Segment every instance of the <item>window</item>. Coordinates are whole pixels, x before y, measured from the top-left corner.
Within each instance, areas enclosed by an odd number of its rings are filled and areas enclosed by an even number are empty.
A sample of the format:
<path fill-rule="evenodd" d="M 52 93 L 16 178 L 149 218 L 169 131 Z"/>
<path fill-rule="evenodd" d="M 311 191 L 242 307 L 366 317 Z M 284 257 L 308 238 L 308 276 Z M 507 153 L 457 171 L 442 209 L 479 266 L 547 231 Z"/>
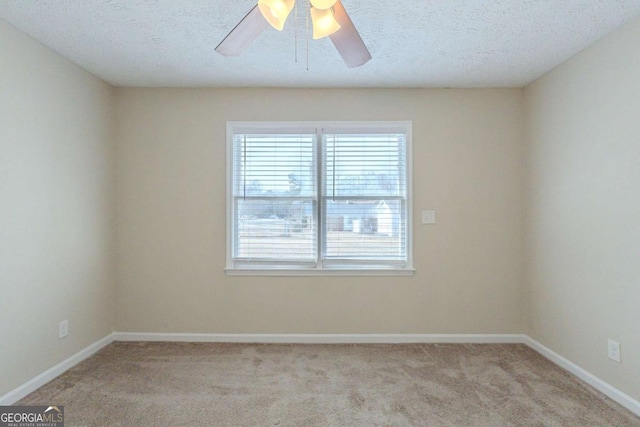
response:
<path fill-rule="evenodd" d="M 301 123 L 229 122 L 228 127 L 228 172 L 227 271 L 231 274 L 332 274 L 411 273 L 411 177 L 410 172 L 411 122 Z"/>

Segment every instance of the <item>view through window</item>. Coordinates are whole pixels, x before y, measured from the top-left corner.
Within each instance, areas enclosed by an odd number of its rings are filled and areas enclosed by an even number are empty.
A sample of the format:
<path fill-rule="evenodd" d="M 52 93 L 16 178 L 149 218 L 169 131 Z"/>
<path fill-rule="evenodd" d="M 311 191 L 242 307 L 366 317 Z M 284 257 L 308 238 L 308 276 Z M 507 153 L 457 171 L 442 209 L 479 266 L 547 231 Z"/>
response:
<path fill-rule="evenodd" d="M 409 213 L 410 209 L 409 184 L 410 123 L 369 123 L 324 125 L 320 124 L 230 123 L 229 170 L 229 269 L 307 269 L 312 270 L 373 269 L 410 270 Z"/>

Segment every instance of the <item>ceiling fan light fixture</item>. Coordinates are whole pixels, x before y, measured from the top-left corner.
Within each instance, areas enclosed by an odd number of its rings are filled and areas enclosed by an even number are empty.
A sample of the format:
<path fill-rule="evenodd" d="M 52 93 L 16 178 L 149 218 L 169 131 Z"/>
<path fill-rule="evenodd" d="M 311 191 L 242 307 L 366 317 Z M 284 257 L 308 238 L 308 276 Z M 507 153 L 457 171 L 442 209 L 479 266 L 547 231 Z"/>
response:
<path fill-rule="evenodd" d="M 312 7 L 310 11 L 313 27 L 313 39 L 318 39 L 329 36 L 339 30 L 341 27 L 337 21 L 331 9 L 320 9 Z"/>
<path fill-rule="evenodd" d="M 325 10 L 315 7 L 310 7 L 310 13 L 313 23 L 313 38 L 316 39 L 328 36 L 346 65 L 350 68 L 362 66 L 371 59 L 371 55 L 350 18 L 341 1 L 333 0 L 309 0 L 320 6 L 334 5 Z M 226 36 L 214 50 L 220 54 L 226 56 L 238 56 L 260 33 L 271 25 L 278 30 L 282 30 L 286 19 L 295 6 L 295 0 L 255 0 L 254 6 Z M 305 12 L 307 29 L 309 16 Z M 307 59 L 309 45 L 307 40 Z M 328 3 L 318 3 L 323 1 Z"/>
<path fill-rule="evenodd" d="M 294 6 L 295 0 L 258 0 L 258 6 L 260 11 L 269 24 L 277 30 L 282 31 L 287 18 Z"/>
<path fill-rule="evenodd" d="M 336 0 L 310 0 L 312 6 L 318 9 L 324 10 L 329 9 L 334 6 L 334 4 L 338 1 Z"/>

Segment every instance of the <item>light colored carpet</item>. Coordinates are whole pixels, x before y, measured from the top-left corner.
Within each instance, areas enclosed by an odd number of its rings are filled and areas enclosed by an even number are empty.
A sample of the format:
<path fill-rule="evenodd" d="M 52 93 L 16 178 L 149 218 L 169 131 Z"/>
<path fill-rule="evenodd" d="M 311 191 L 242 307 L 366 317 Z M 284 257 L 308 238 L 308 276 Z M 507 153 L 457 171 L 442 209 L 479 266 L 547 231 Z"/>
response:
<path fill-rule="evenodd" d="M 65 405 L 66 426 L 453 426 L 640 426 L 640 419 L 524 345 L 284 345 L 185 343 L 114 343 L 19 402 L 23 405 Z"/>

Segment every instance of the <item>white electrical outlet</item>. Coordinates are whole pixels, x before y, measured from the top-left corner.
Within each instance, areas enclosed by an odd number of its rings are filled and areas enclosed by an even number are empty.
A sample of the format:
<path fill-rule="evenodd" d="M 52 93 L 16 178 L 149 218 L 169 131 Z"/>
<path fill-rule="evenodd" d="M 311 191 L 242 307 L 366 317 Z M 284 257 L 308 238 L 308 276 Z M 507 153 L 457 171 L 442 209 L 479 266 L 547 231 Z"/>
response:
<path fill-rule="evenodd" d="M 608 340 L 608 357 L 612 360 L 618 363 L 621 363 L 620 344 L 617 342 L 612 340 Z"/>
<path fill-rule="evenodd" d="M 59 338 L 63 338 L 67 336 L 69 332 L 69 324 L 68 320 L 64 320 L 59 323 Z"/>

